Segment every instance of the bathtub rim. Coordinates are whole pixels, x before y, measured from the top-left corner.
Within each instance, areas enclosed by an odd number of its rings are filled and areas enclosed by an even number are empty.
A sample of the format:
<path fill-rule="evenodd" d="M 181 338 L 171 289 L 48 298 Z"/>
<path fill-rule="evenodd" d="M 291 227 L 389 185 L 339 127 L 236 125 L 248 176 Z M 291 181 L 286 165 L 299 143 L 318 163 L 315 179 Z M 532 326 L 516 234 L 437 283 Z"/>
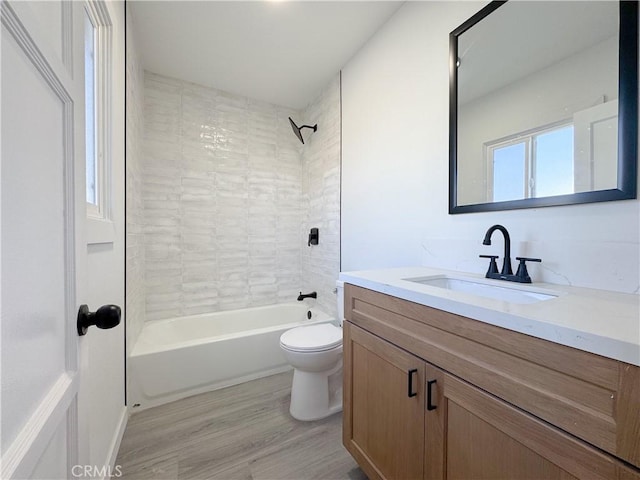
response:
<path fill-rule="evenodd" d="M 336 319 L 323 311 L 315 307 L 309 308 L 307 306 L 306 310 L 312 313 L 311 319 L 304 319 L 293 322 L 284 323 L 260 328 L 256 328 L 222 335 L 210 336 L 182 341 L 158 345 L 142 341 L 143 330 L 140 334 L 130 354 L 130 359 L 142 356 L 171 350 L 175 350 L 247 336 L 249 334 L 257 335 L 270 332 L 276 330 L 286 330 L 297 327 L 322 323 L 337 323 Z M 196 319 L 213 315 L 223 315 L 227 313 L 241 311 L 251 311 L 263 309 L 266 307 L 276 307 L 280 305 L 296 305 L 289 303 L 252 307 L 251 308 L 215 312 L 185 316 L 175 317 L 167 319 L 150 321 L 149 323 L 155 326 L 166 324 L 176 323 L 185 319 Z"/>

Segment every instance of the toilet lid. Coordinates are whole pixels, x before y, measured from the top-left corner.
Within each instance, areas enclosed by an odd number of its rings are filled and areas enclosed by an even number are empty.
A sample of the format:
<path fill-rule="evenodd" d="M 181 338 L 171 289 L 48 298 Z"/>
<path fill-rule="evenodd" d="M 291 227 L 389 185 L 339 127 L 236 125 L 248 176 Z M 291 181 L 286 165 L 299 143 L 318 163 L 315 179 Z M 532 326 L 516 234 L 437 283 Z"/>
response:
<path fill-rule="evenodd" d="M 341 345 L 342 341 L 342 329 L 332 324 L 319 324 L 307 326 L 297 327 L 283 333 L 280 338 L 280 342 L 282 346 L 291 350 L 304 351 L 318 351 L 327 350 Z"/>

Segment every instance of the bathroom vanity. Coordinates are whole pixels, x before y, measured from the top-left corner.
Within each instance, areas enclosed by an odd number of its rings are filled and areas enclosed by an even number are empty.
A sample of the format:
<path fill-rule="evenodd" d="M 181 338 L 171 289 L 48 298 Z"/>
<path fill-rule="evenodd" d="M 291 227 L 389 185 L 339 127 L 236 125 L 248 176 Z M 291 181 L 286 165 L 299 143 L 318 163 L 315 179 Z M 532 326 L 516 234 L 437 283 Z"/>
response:
<path fill-rule="evenodd" d="M 474 289 L 473 283 L 492 291 L 506 283 L 425 268 L 342 273 L 340 277 L 345 283 L 343 443 L 370 479 L 461 478 L 465 479 L 538 478 L 640 479 L 640 336 L 638 296 L 553 285 L 503 286 L 525 294 L 541 295 L 524 301 L 516 295 L 508 302 Z M 472 284 L 467 291 L 442 278 Z"/>

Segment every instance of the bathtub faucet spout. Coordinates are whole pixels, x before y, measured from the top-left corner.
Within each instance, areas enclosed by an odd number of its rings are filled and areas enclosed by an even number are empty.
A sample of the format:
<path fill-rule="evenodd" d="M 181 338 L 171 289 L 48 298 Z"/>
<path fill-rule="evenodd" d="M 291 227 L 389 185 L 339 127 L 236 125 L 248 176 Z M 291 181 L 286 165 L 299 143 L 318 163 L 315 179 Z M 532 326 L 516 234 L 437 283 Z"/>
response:
<path fill-rule="evenodd" d="M 316 293 L 315 291 L 308 294 L 302 294 L 302 292 L 300 292 L 300 294 L 297 299 L 299 301 L 301 301 L 306 298 L 317 298 L 317 291 Z"/>

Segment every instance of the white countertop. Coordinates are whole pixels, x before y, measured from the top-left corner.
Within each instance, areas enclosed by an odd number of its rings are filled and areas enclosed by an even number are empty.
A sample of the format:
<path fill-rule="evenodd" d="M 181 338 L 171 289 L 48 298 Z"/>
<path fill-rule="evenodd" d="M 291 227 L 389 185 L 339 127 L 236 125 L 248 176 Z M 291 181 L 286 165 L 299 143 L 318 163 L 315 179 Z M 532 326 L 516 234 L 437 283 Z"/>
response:
<path fill-rule="evenodd" d="M 484 279 L 483 275 L 422 267 L 405 267 L 401 268 L 345 272 L 340 273 L 339 280 L 358 286 L 525 334 L 635 365 L 640 367 L 640 296 L 608 291 L 542 283 L 522 284 L 512 282 Z M 545 291 L 559 296 L 551 299 L 529 304 L 515 304 L 404 280 L 408 278 L 426 277 L 434 275 L 448 275 L 476 279 L 502 287 Z"/>

